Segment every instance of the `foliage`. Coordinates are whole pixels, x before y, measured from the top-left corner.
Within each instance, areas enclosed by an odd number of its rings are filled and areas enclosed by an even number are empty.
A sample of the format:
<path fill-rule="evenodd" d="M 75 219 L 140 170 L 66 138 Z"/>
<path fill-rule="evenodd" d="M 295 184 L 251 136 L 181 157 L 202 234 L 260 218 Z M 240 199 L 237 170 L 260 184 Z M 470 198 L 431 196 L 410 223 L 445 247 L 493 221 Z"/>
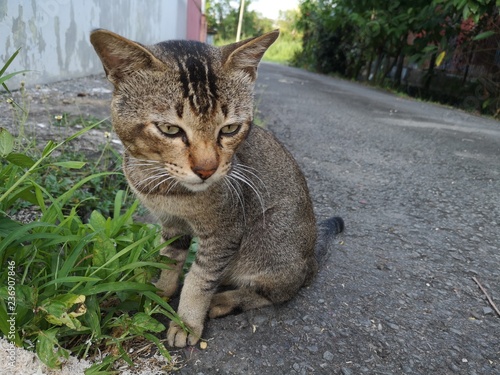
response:
<path fill-rule="evenodd" d="M 221 44 L 220 41 L 234 41 L 236 37 L 239 15 L 239 1 L 229 0 L 207 0 L 206 6 L 207 24 L 209 29 L 217 32 L 215 39 L 215 44 Z M 246 0 L 242 26 L 242 35 L 241 39 L 244 39 L 260 35 L 273 29 L 273 21 L 262 17 L 256 12 L 248 10 L 251 4 L 251 0 Z"/>
<path fill-rule="evenodd" d="M 285 12 L 281 12 L 278 20 L 274 21 L 263 17 L 257 12 L 248 10 L 251 1 L 246 0 L 242 32 L 242 39 L 254 37 L 277 28 L 280 28 L 280 37 L 269 49 L 264 56 L 263 60 L 281 63 L 288 63 L 301 49 L 301 41 L 302 35 L 295 26 L 298 15 L 297 11 L 291 10 Z M 217 31 L 215 42 L 216 45 L 223 45 L 231 43 L 235 41 L 237 27 L 239 14 L 239 2 L 227 0 L 212 0 L 207 2 L 207 12 L 208 28 Z"/>
<path fill-rule="evenodd" d="M 427 70 L 423 84 L 424 91 L 428 91 L 437 66 L 444 64 L 457 56 L 456 51 L 468 59 L 464 63 L 463 82 L 467 80 L 468 69 L 475 52 L 479 52 L 482 41 L 498 34 L 498 9 L 494 0 L 435 0 L 431 1 L 417 0 L 402 0 L 387 2 L 380 0 L 363 0 L 354 2 L 346 0 L 302 0 L 300 4 L 301 17 L 297 21 L 296 25 L 303 34 L 303 49 L 294 57 L 294 64 L 326 73 L 332 72 L 356 79 L 362 76 L 381 85 L 392 71 L 394 86 L 400 86 L 404 64 L 416 63 Z M 495 53 L 496 44 L 492 49 Z"/>
<path fill-rule="evenodd" d="M 155 294 L 155 287 L 148 282 L 158 270 L 169 266 L 159 262 L 158 251 L 164 244 L 158 244 L 158 227 L 134 222 L 132 217 L 138 206 L 137 200 L 126 210 L 123 205 L 129 199 L 123 189 L 117 192 L 114 200 L 113 215 L 106 217 L 96 210 L 92 211 L 87 223 L 77 213 L 79 204 L 72 203 L 72 197 L 86 182 L 112 175 L 117 172 L 101 172 L 82 178 L 65 192 L 57 196 L 50 194 L 47 188 L 32 178 L 37 171 L 56 167 L 76 169 L 84 167 L 80 161 L 50 162 L 50 155 L 64 144 L 90 129 L 86 128 L 58 144 L 49 141 L 39 159 L 35 160 L 26 155 L 14 152 L 14 137 L 3 128 L 0 133 L 0 154 L 2 161 L 0 174 L 0 262 L 12 268 L 12 272 L 0 274 L 0 300 L 1 332 L 8 338 L 10 327 L 6 324 L 9 313 L 16 313 L 15 344 L 28 347 L 34 343 L 38 356 L 49 366 L 57 368 L 70 352 L 83 357 L 96 356 L 100 349 L 115 353 L 115 357 L 126 357 L 125 342 L 141 336 L 158 341 L 150 335 L 166 328 L 152 316 L 157 313 L 178 321 L 171 307 Z M 38 220 L 22 224 L 8 215 L 18 199 L 38 207 L 40 214 Z M 168 356 L 161 343 L 159 349 Z"/>
<path fill-rule="evenodd" d="M 6 84 L 7 79 L 8 80 L 16 75 L 23 73 L 27 71 L 22 71 L 14 72 L 9 74 L 5 74 L 6 71 L 12 62 L 16 57 L 20 51 L 20 49 L 19 49 L 15 51 L 13 55 L 9 57 L 2 68 L 0 68 L 0 84 L 5 90 L 9 92 L 9 90 Z"/>
<path fill-rule="evenodd" d="M 57 368 L 71 354 L 84 358 L 94 359 L 97 363 L 85 372 L 89 374 L 107 374 L 116 359 L 121 358 L 132 364 L 126 349 L 138 337 L 152 342 L 165 357 L 170 358 L 168 351 L 155 335 L 166 328 L 157 318 L 162 315 L 184 326 L 169 304 L 156 294 L 156 288 L 149 282 L 156 273 L 168 267 L 168 262 L 160 260 L 159 251 L 165 244 L 160 243 L 159 227 L 135 222 L 133 216 L 138 207 L 138 201 L 132 201 L 126 192 L 118 187 L 124 184 L 123 174 L 115 171 L 118 157 L 107 143 L 95 163 L 88 163 L 81 154 L 70 154 L 78 159 L 68 160 L 68 144 L 91 129 L 102 125 L 102 121 L 93 123 L 58 143 L 50 141 L 40 150 L 32 143 L 24 144 L 21 134 L 16 138 L 0 126 L 0 260 L 5 272 L 0 272 L 0 335 L 19 346 L 36 352 L 41 360 L 50 367 Z M 32 216 L 21 222 L 20 209 L 26 209 Z M 0 79 L 13 75 L 3 75 L 6 69 L 2 69 Z"/>
<path fill-rule="evenodd" d="M 301 44 L 302 38 L 302 34 L 297 29 L 295 25 L 299 15 L 298 11 L 294 10 L 288 10 L 280 13 L 280 17 L 276 22 L 276 26 L 280 31 L 280 36 L 276 42 L 271 46 L 264 56 L 263 60 L 281 63 L 289 63 L 295 55 L 299 53 L 302 48 Z"/>

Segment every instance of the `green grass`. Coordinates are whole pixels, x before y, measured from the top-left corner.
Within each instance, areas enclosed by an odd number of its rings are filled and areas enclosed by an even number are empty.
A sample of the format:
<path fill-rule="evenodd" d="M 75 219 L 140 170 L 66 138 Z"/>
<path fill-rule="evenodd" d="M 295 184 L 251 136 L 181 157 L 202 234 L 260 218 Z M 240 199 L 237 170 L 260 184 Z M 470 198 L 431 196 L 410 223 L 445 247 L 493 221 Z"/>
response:
<path fill-rule="evenodd" d="M 295 54 L 302 50 L 301 40 L 288 39 L 281 37 L 270 47 L 264 56 L 262 60 L 272 62 L 283 64 L 288 64 L 292 59 Z"/>
<path fill-rule="evenodd" d="M 282 35 L 271 46 L 266 52 L 263 57 L 263 61 L 267 61 L 272 62 L 283 64 L 287 64 L 291 61 L 295 54 L 301 51 L 302 47 L 302 41 L 298 38 L 289 37 Z M 216 39 L 215 44 L 217 46 L 221 46 L 235 42 L 232 40 L 228 40 Z"/>
<path fill-rule="evenodd" d="M 178 317 L 168 303 L 158 296 L 150 280 L 162 270 L 168 267 L 168 259 L 160 256 L 159 251 L 165 244 L 161 243 L 160 228 L 156 225 L 141 223 L 133 220 L 140 204 L 127 191 L 126 181 L 120 169 L 121 159 L 108 143 L 102 147 L 98 156 L 93 161 L 81 153 L 69 152 L 71 143 L 91 129 L 110 125 L 96 119 L 73 119 L 63 115 L 54 126 L 76 125 L 75 121 L 84 128 L 58 142 L 50 141 L 43 146 L 19 136 L 15 137 L 0 126 L 0 262 L 5 272 L 0 272 L 0 335 L 16 345 L 36 352 L 41 360 L 50 367 L 58 368 L 70 354 L 83 358 L 94 359 L 98 362 L 85 372 L 89 375 L 112 374 L 113 363 L 120 358 L 131 364 L 128 349 L 137 338 L 145 339 L 154 344 L 165 357 L 170 358 L 168 351 L 155 335 L 167 329 L 157 318 L 164 316 L 182 325 Z M 22 209 L 35 213 L 35 219 L 22 222 L 16 217 Z M 22 104 L 12 104 L 24 114 L 16 118 L 20 121 L 27 119 Z M 5 77 L 3 68 L 0 75 L 0 83 L 6 83 Z M 10 317 L 14 317 L 13 324 L 8 323 Z M 101 363 L 104 353 L 109 355 Z M 19 122 L 18 129 L 25 125 Z"/>

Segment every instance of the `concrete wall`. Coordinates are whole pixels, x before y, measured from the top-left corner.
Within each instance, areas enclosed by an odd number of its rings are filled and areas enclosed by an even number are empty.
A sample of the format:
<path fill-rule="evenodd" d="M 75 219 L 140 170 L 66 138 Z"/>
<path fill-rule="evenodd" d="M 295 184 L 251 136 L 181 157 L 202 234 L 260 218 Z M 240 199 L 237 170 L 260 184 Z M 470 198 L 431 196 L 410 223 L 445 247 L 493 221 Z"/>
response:
<path fill-rule="evenodd" d="M 8 73 L 25 69 L 32 70 L 24 77 L 19 77 L 8 82 L 9 89 L 17 89 L 21 80 L 25 81 L 27 85 L 41 84 L 94 74 L 102 72 L 102 66 L 89 42 L 89 32 L 95 28 L 105 28 L 145 44 L 150 44 L 169 39 L 185 39 L 187 35 L 187 0 L 0 0 L 0 67 L 21 46 L 21 51 L 12 65 L 8 68 Z"/>

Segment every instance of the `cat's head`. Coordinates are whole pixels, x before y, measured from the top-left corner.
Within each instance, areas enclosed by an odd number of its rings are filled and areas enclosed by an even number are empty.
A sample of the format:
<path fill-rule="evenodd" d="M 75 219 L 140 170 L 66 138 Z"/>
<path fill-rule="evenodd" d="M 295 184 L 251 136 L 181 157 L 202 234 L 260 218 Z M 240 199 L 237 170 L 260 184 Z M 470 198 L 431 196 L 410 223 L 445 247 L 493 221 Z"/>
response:
<path fill-rule="evenodd" d="M 234 153 L 250 130 L 253 117 L 253 88 L 256 77 L 256 69 L 264 53 L 280 34 L 278 30 L 250 39 L 218 48 L 202 43 L 190 41 L 169 41 L 150 46 L 145 46 L 106 30 L 99 29 L 92 32 L 90 40 L 102 62 L 107 76 L 114 86 L 114 90 L 111 108 L 113 126 L 129 154 L 134 158 L 160 163 L 168 175 L 192 191 L 201 191 L 222 178 L 229 172 Z"/>

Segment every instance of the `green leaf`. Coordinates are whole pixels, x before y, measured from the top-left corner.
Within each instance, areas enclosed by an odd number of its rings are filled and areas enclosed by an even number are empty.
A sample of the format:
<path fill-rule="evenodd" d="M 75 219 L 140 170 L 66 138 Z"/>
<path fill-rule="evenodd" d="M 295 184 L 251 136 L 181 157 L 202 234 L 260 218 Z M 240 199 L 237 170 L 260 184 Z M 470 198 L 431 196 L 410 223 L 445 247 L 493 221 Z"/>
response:
<path fill-rule="evenodd" d="M 46 145 L 42 153 L 42 157 L 46 157 L 50 155 L 52 152 L 57 146 L 57 144 L 50 140 L 49 140 Z"/>
<path fill-rule="evenodd" d="M 463 17 L 464 19 L 468 19 L 470 14 L 470 8 L 467 6 L 466 5 L 463 9 Z"/>
<path fill-rule="evenodd" d="M 21 48 L 18 48 L 10 57 L 5 63 L 3 67 L 0 70 L 0 77 L 2 77 L 5 72 L 10 64 L 11 64 L 16 57 L 19 53 Z"/>
<path fill-rule="evenodd" d="M 106 266 L 109 266 L 113 262 L 117 261 L 121 258 L 124 258 L 129 253 L 133 250 L 136 249 L 149 241 L 150 241 L 156 237 L 156 233 L 154 232 L 150 234 L 141 238 L 134 243 L 128 246 L 121 250 L 117 253 L 110 259 L 106 261 L 106 263 L 96 269 L 90 276 L 97 274 Z M 115 271 L 117 267 L 113 267 L 113 271 Z M 0 244 L 1 246 L 1 241 Z"/>
<path fill-rule="evenodd" d="M 61 313 L 66 311 L 76 304 L 80 304 L 84 302 L 86 297 L 83 295 L 79 295 L 69 293 L 62 295 L 58 295 L 54 297 L 44 300 L 41 304 L 40 309 L 54 315 L 60 315 Z"/>
<path fill-rule="evenodd" d="M 8 321 L 10 317 L 7 313 L 7 307 L 4 302 L 2 297 L 1 299 L 0 297 L 0 331 L 3 333 L 4 337 L 8 337 L 10 333 L 10 325 Z M 16 331 L 16 336 L 17 336 L 17 332 Z"/>
<path fill-rule="evenodd" d="M 102 361 L 94 364 L 88 368 L 84 370 L 84 374 L 87 375 L 117 375 L 118 373 L 119 372 L 113 371 L 106 371 L 107 369 L 112 368 L 114 362 L 119 359 L 119 356 L 107 355 Z"/>
<path fill-rule="evenodd" d="M 373 36 L 377 36 L 379 35 L 381 30 L 381 26 L 379 22 L 377 21 L 371 21 L 366 24 L 366 25 L 370 30 L 371 35 Z"/>
<path fill-rule="evenodd" d="M 40 286 L 40 289 L 45 288 L 51 285 L 57 284 L 70 283 L 68 284 L 87 282 L 97 282 L 101 281 L 101 278 L 96 277 L 74 276 L 67 276 L 65 277 L 60 277 L 56 279 L 50 281 Z"/>
<path fill-rule="evenodd" d="M 64 325 L 74 330 L 79 331 L 85 329 L 80 322 L 76 318 L 86 312 L 86 308 L 84 304 L 86 296 L 82 295 L 78 295 L 69 293 L 64 295 L 59 295 L 44 301 L 39 309 L 47 313 L 45 319 L 50 323 L 59 326 Z M 76 310 L 71 311 L 75 305 L 79 305 Z"/>
<path fill-rule="evenodd" d="M 7 69 L 19 53 L 21 48 L 19 48 L 13 53 L 0 70 L 0 84 L 4 87 L 6 91 L 10 92 L 10 91 L 6 85 L 5 82 L 10 79 L 16 75 L 21 74 L 22 74 L 29 71 L 25 70 L 12 73 L 5 75 L 4 74 Z"/>
<path fill-rule="evenodd" d="M 134 282 L 113 282 L 111 283 L 105 283 L 94 286 L 84 289 L 80 290 L 80 292 L 88 296 L 105 292 L 118 292 L 122 291 L 145 292 L 143 291 L 151 292 L 155 292 L 158 290 L 153 285 Z"/>
<path fill-rule="evenodd" d="M 171 258 L 165 258 L 165 261 L 160 263 L 158 262 L 148 262 L 144 261 L 136 262 L 130 264 L 126 264 L 118 269 L 117 272 L 122 272 L 130 269 L 139 270 L 143 267 L 152 267 L 162 269 L 171 269 L 171 265 L 167 264 L 170 263 L 175 263 L 175 261 L 170 259 Z"/>
<path fill-rule="evenodd" d="M 68 258 L 66 258 L 58 274 L 60 278 L 66 277 L 74 268 L 78 261 L 81 261 L 81 258 L 84 258 L 86 254 L 85 253 L 86 246 L 93 238 L 93 237 L 97 236 L 97 233 L 91 233 L 85 236 L 81 236 L 76 246 L 72 248 L 72 251 Z"/>
<path fill-rule="evenodd" d="M 130 367 L 132 367 L 134 366 L 133 362 L 129 356 L 128 356 L 127 352 L 123 347 L 121 344 L 121 342 L 117 340 L 114 340 L 114 342 L 117 348 L 119 353 L 120 353 L 121 359 L 125 361 Z"/>
<path fill-rule="evenodd" d="M 483 110 L 488 108 L 491 104 L 492 100 L 491 102 L 491 98 L 489 98 L 485 100 L 482 104 L 482 108 Z"/>
<path fill-rule="evenodd" d="M 425 47 L 424 47 L 422 51 L 422 52 L 430 54 L 432 53 L 436 53 L 437 52 L 439 47 L 435 45 L 429 45 Z"/>
<path fill-rule="evenodd" d="M 143 312 L 139 312 L 134 315 L 132 319 L 131 330 L 136 334 L 140 335 L 148 331 L 157 333 L 161 332 L 165 330 L 165 326 L 161 323 L 149 315 Z"/>
<path fill-rule="evenodd" d="M 34 287 L 27 285 L 20 285 L 20 284 L 16 286 L 16 304 L 19 306 L 25 307 L 31 310 L 33 310 L 36 306 L 38 298 L 38 290 Z"/>
<path fill-rule="evenodd" d="M 124 194 L 125 193 L 123 190 L 119 190 L 116 194 L 115 196 L 114 205 L 114 219 L 117 219 L 120 215 Z"/>
<path fill-rule="evenodd" d="M 22 224 L 19 223 L 5 216 L 0 216 L 0 237 L 5 237 L 10 234 L 14 232 L 18 229 L 22 227 Z"/>
<path fill-rule="evenodd" d="M 107 281 L 114 281 L 118 275 L 114 274 L 113 276 L 114 271 L 119 267 L 119 259 L 112 260 L 116 254 L 116 250 L 115 243 L 110 239 L 102 235 L 96 237 L 94 241 L 92 262 L 93 266 L 102 268 L 97 272 L 97 276 L 105 279 L 113 277 Z"/>
<path fill-rule="evenodd" d="M 60 347 L 58 340 L 56 336 L 59 330 L 58 328 L 45 331 L 40 331 L 37 338 L 36 348 L 36 352 L 41 361 L 51 368 L 59 368 L 61 365 L 61 358 L 69 358 L 69 352 Z M 53 349 L 58 348 L 55 350 Z"/>
<path fill-rule="evenodd" d="M 11 163 L 21 167 L 31 168 L 35 163 L 35 161 L 31 158 L 24 154 L 15 153 L 11 153 L 5 158 Z"/>
<path fill-rule="evenodd" d="M 32 183 L 35 188 L 35 195 L 37 203 L 40 207 L 41 211 L 44 213 L 46 212 L 46 208 L 45 201 L 43 193 L 43 188 L 39 185 L 33 182 Z"/>
<path fill-rule="evenodd" d="M 0 156 L 5 157 L 11 153 L 13 149 L 14 145 L 14 137 L 5 129 L 1 127 L 0 128 Z"/>
<path fill-rule="evenodd" d="M 97 232 L 102 231 L 106 226 L 106 220 L 102 214 L 98 211 L 93 211 L 90 216 L 89 223 L 93 230 Z"/>
<path fill-rule="evenodd" d="M 21 199 L 34 205 L 40 205 L 40 201 L 38 200 L 36 195 L 33 191 L 33 187 L 31 186 L 27 186 L 23 188 L 11 193 L 8 200 L 6 202 L 5 206 L 6 208 L 11 207 L 14 202 L 18 199 Z"/>
<path fill-rule="evenodd" d="M 475 36 L 475 37 L 471 39 L 475 41 L 485 39 L 490 37 L 496 34 L 496 32 L 491 30 L 489 31 L 483 32 Z"/>
<path fill-rule="evenodd" d="M 5 84 L 6 81 L 17 75 L 22 74 L 26 72 L 28 72 L 28 70 L 21 70 L 23 71 L 19 71 L 8 74 L 1 77 L 0 78 L 0 83 L 6 90 L 6 91 L 10 92 L 10 91 Z"/>
<path fill-rule="evenodd" d="M 99 338 L 101 335 L 101 313 L 99 304 L 95 295 L 88 297 L 86 302 L 87 308 L 87 312 L 84 316 L 84 321 L 89 327 L 93 333 L 95 337 Z"/>
<path fill-rule="evenodd" d="M 132 217 L 132 216 L 136 210 L 139 204 L 139 200 L 135 200 L 134 202 L 127 210 L 123 215 L 120 215 L 116 216 L 116 209 L 114 213 L 114 219 L 112 223 L 112 230 L 110 234 L 110 236 L 111 236 L 115 237 L 125 224 L 133 222 Z M 117 207 L 115 199 L 115 210 Z M 133 234 L 132 237 L 130 238 L 133 238 Z M 128 233 L 131 234 L 133 233 Z"/>
<path fill-rule="evenodd" d="M 58 197 L 56 201 L 58 205 L 62 206 L 63 205 L 68 201 L 75 192 L 76 190 L 80 189 L 80 187 L 89 181 L 100 178 L 106 176 L 114 175 L 118 175 L 121 173 L 115 172 L 101 172 L 103 173 L 99 173 L 93 174 L 84 178 L 80 180 L 70 189 L 63 194 Z"/>
<path fill-rule="evenodd" d="M 175 311 L 169 304 L 158 295 L 154 292 L 146 291 L 144 295 L 159 305 L 164 309 L 161 313 L 176 323 L 183 327 L 184 325 Z"/>
<path fill-rule="evenodd" d="M 80 169 L 87 164 L 85 162 L 75 161 L 64 161 L 62 162 L 58 162 L 52 163 L 52 165 L 70 169 Z"/>
<path fill-rule="evenodd" d="M 41 222 L 33 222 L 28 224 L 20 226 L 16 231 L 10 233 L 4 238 L 0 242 L 0 254 L 10 245 L 13 243 L 15 244 L 23 241 L 26 235 L 26 233 L 35 228 L 55 228 L 55 225 L 47 223 Z"/>
<path fill-rule="evenodd" d="M 54 325 L 59 326 L 66 326 L 71 329 L 77 331 L 87 330 L 87 327 L 84 327 L 79 320 L 67 313 L 63 313 L 59 316 L 56 316 L 49 314 L 45 317 L 46 321 Z"/>

